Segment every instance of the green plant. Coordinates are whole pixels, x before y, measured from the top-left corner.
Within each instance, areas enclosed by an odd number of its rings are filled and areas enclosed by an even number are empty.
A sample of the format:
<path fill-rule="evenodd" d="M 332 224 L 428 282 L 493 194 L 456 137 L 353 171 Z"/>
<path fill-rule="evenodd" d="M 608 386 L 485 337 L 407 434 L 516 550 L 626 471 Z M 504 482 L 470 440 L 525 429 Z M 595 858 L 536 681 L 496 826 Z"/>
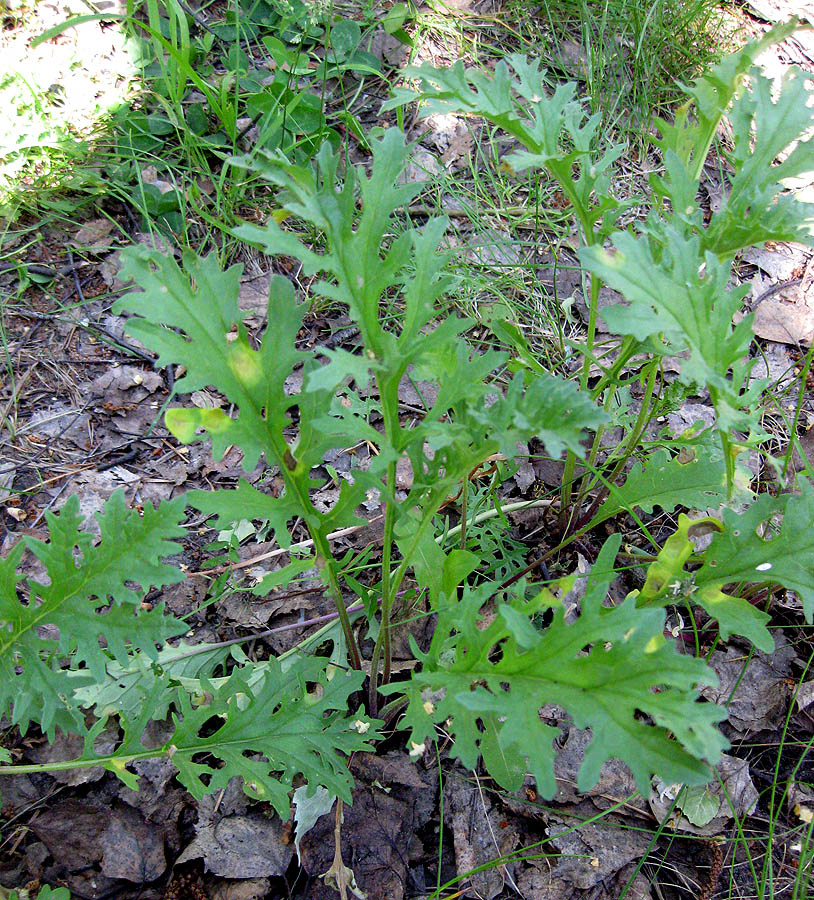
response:
<path fill-rule="evenodd" d="M 236 178 L 227 160 L 247 145 L 251 152 L 280 149 L 296 161 L 309 161 L 326 139 L 339 146 L 343 127 L 365 141 L 361 125 L 350 109 L 368 77 L 380 77 L 378 60 L 361 48 L 362 30 L 354 20 L 329 15 L 328 10 L 301 3 L 257 2 L 224 11 L 224 19 L 209 25 L 176 1 L 148 0 L 140 17 L 132 3 L 124 15 L 78 15 L 38 36 L 36 45 L 67 29 L 113 18 L 128 35 L 139 70 L 142 89 L 131 102 L 120 104 L 108 119 L 109 134 L 100 135 L 94 146 L 89 182 L 120 199 L 139 214 L 143 231 L 156 229 L 175 236 L 182 244 L 222 248 L 239 216 L 254 204 L 262 186 L 244 171 Z M 343 80 L 340 108 L 331 110 L 325 83 L 352 73 L 359 81 L 350 91 Z"/>
<path fill-rule="evenodd" d="M 61 888 L 53 889 L 46 885 L 41 888 L 37 894 L 35 900 L 70 900 L 70 892 L 65 888 Z M 20 892 L 12 891 L 8 894 L 0 887 L 0 897 L 4 900 L 34 900 L 33 896 L 27 889 Z"/>
<path fill-rule="evenodd" d="M 251 168 L 280 190 L 282 209 L 324 235 L 324 248 L 314 250 L 272 216 L 264 227 L 241 225 L 234 234 L 270 253 L 298 258 L 317 295 L 344 306 L 361 333 L 362 353 L 295 346 L 304 312 L 286 278 L 271 280 L 267 332 L 253 345 L 238 306 L 240 266 L 222 271 L 214 257 L 185 252 L 181 261 L 141 246 L 127 250 L 123 274 L 139 287 L 115 306 L 135 313 L 128 330 L 157 353 L 157 365 L 182 365 L 179 394 L 215 385 L 232 409 L 173 408 L 166 425 L 182 443 L 210 439 L 216 457 L 237 444 L 250 471 L 262 454 L 284 482 L 283 495 L 271 497 L 242 480 L 234 490 L 192 491 L 141 516 L 115 495 L 99 518 L 101 542 L 80 530 L 75 500 L 48 518 L 51 542 L 25 539 L 0 566 L 0 708 L 23 730 L 32 722 L 85 735 L 82 759 L 48 766 L 0 766 L 5 773 L 101 764 L 135 787 L 128 763 L 161 753 L 174 761 L 181 781 L 196 797 L 242 775 L 245 790 L 284 811 L 295 774 L 350 802 L 350 777 L 340 754 L 371 748 L 378 723 L 403 709 L 413 754 L 420 753 L 441 722 L 455 738 L 450 752 L 472 767 L 480 756 L 497 783 L 516 789 L 529 769 L 544 796 L 554 793 L 554 730 L 537 716 L 542 703 L 556 702 L 593 733 L 578 780 L 583 789 L 595 783 L 604 760 L 617 756 L 629 765 L 642 792 L 655 774 L 669 782 L 704 783 L 726 742 L 715 727 L 726 710 L 697 700 L 697 685 L 716 681 L 701 659 L 682 654 L 664 636 L 665 604 L 700 604 L 729 633 L 768 647 L 767 618 L 743 597 L 722 591 L 729 583 L 780 584 L 800 592 L 811 620 L 810 572 L 814 543 L 800 523 L 811 520 L 814 489 L 801 479 L 799 496 L 760 497 L 739 513 L 726 508 L 709 550 L 697 555 L 685 519 L 652 563 L 645 586 L 616 606 L 605 606 L 622 538 L 609 537 L 593 567 L 577 621 L 567 624 L 561 598 L 573 585 L 573 575 L 539 589 L 519 576 L 495 581 L 481 552 L 467 548 L 467 505 L 455 534 L 435 535 L 438 514 L 488 459 L 514 456 L 518 442 L 538 437 L 551 457 L 585 458 L 593 477 L 625 508 L 648 508 L 647 465 L 617 489 L 614 459 L 603 475 L 582 442 L 611 419 L 597 402 L 618 388 L 620 367 L 636 353 L 649 352 L 644 381 L 651 384 L 661 356 L 690 350 L 682 378 L 709 390 L 718 411 L 717 444 L 697 442 L 701 472 L 658 454 L 652 458 L 686 483 L 656 501 L 665 509 L 732 496 L 739 426 L 754 427 L 754 387 L 746 391 L 748 335 L 729 320 L 737 295 L 725 295 L 721 267 L 743 240 L 802 233 L 808 210 L 779 197 L 775 180 L 800 168 L 796 149 L 779 169 L 759 169 L 742 141 L 754 129 L 756 153 L 770 160 L 763 129 L 782 113 L 788 120 L 770 146 L 803 134 L 812 115 L 794 75 L 774 102 L 753 73 L 751 93 L 737 93 L 758 44 L 725 61 L 691 89 L 698 119 L 681 110 L 674 125 L 662 125 L 667 177 L 656 182 L 659 206 L 635 234 L 614 230 L 620 207 L 607 190 L 615 150 L 593 157 L 594 120 L 585 121 L 569 87 L 546 95 L 537 67 L 515 56 L 491 78 L 461 68 L 418 71 L 426 101 L 486 115 L 527 145 L 509 163 L 546 166 L 572 201 L 585 243 L 584 264 L 625 292 L 630 305 L 607 315 L 625 338 L 620 358 L 600 375 L 598 389 L 583 370 L 581 388 L 545 371 L 508 322 L 503 327 L 517 354 L 473 350 L 463 337 L 470 320 L 438 313 L 437 302 L 452 286 L 438 248 L 447 223 L 442 218 L 392 237 L 393 216 L 419 189 L 397 183 L 409 150 L 395 128 L 372 142 L 374 164 L 338 174 L 339 156 L 326 142 L 313 169 L 272 154 L 235 158 L 231 165 Z M 217 647 L 173 648 L 166 643 L 186 627 L 162 611 L 140 609 L 142 592 L 184 577 L 164 559 L 177 552 L 185 504 L 217 518 L 217 528 L 260 519 L 282 548 L 291 547 L 293 521 L 305 523 L 312 546 L 256 588 L 258 594 L 315 566 L 336 606 L 340 627 L 330 625 L 286 656 L 257 664 Z M 718 119 L 732 99 L 736 138 L 730 201 L 706 228 L 692 193 Z M 333 532 L 362 522 L 354 510 L 373 495 L 385 506 L 382 549 L 373 584 L 362 586 L 331 550 Z M 392 679 L 392 632 L 420 603 L 438 618 L 428 650 L 412 645 L 421 666 L 406 682 Z M 326 483 L 325 453 L 364 440 L 376 448 L 368 469 L 355 468 L 328 510 L 314 504 L 314 493 Z M 348 704 L 364 682 L 359 638 L 346 597 L 360 595 L 372 647 L 366 713 Z M 400 419 L 399 387 L 407 377 L 432 382 L 434 396 L 419 422 Z M 119 748 L 104 756 L 93 747 L 109 716 L 118 714 L 124 731 Z M 172 713 L 172 736 L 158 749 L 140 741 L 149 719 Z M 24 546 L 44 563 L 48 584 L 17 573 Z M 650 405 L 636 419 L 618 459 L 623 462 L 637 448 Z M 402 499 L 395 494 L 397 465 L 409 465 L 413 482 Z M 376 396 L 381 425 L 372 426 L 363 394 Z M 285 380 L 297 369 L 303 374 L 300 392 L 286 393 Z M 587 527 L 608 513 L 601 500 L 589 513 Z M 416 584 L 407 603 L 401 592 L 408 572 Z M 91 707 L 99 719 L 89 727 L 84 716 Z M 600 249 L 610 234 L 617 254 Z"/>
<path fill-rule="evenodd" d="M 579 256 L 591 277 L 588 332 L 582 383 L 586 388 L 591 361 L 604 371 L 591 391 L 609 409 L 621 384 L 618 376 L 636 353 L 646 352 L 651 360 L 639 377 L 648 385 L 639 420 L 619 449 L 610 482 L 620 473 L 650 419 L 659 359 L 690 352 L 679 377 L 689 387 L 702 386 L 710 393 L 718 418 L 716 425 L 724 453 L 729 491 L 733 491 L 736 454 L 747 446 L 733 434 L 745 430 L 755 445 L 763 434 L 755 413 L 763 384 L 750 378 L 749 347 L 752 333 L 748 316 L 735 327 L 731 316 L 740 309 L 745 290 L 726 290 L 735 254 L 746 247 L 768 240 L 810 240 L 814 209 L 784 192 L 783 181 L 811 168 L 806 138 L 813 119 L 803 72 L 791 69 L 775 100 L 770 79 L 751 67 L 761 50 L 794 31 L 795 22 L 775 28 L 762 39 L 729 56 L 686 90 L 691 98 L 678 110 L 674 123 L 658 120 L 662 138 L 656 142 L 665 159 L 665 176 L 651 178 L 656 204 L 635 232 L 615 228 L 623 206 L 610 194 L 609 168 L 622 151 L 621 144 L 598 150 L 598 115 L 588 117 L 574 96 L 574 85 L 563 85 L 548 97 L 542 71 L 521 56 L 509 56 L 514 78 L 505 62 L 498 64 L 494 78 L 458 64 L 445 71 L 426 66 L 407 70 L 423 85 L 419 91 L 400 89 L 386 107 L 419 98 L 424 115 L 443 110 L 480 115 L 515 137 L 523 147 L 505 160 L 515 171 L 544 166 L 570 203 L 584 244 Z M 696 200 L 701 173 L 721 118 L 736 100 L 729 114 L 734 133 L 734 151 L 726 155 L 731 192 L 719 211 L 712 213 L 708 225 Z M 599 291 L 602 282 L 622 292 L 627 302 L 602 311 L 608 326 L 625 340 L 610 367 L 596 357 L 595 342 Z M 534 367 L 519 331 L 511 334 L 521 363 Z M 771 163 L 787 148 L 791 151 L 779 166 Z M 594 462 L 600 446 L 598 434 L 589 459 Z M 594 478 L 582 486 L 580 500 L 596 482 Z M 562 502 L 570 507 L 570 476 Z M 602 247 L 612 235 L 613 254 Z"/>
<path fill-rule="evenodd" d="M 604 123 L 631 130 L 644 146 L 651 119 L 681 100 L 681 85 L 702 72 L 725 48 L 724 26 L 719 6 L 709 0 L 640 2 L 636 0 L 546 0 L 534 18 L 529 17 L 522 3 L 508 2 L 503 12 L 539 46 L 534 54 L 553 66 L 566 69 L 570 77 L 578 76 L 594 111 L 602 114 Z M 554 44 L 540 47 L 542 33 Z M 545 30 L 540 29 L 540 18 L 547 24 Z"/>

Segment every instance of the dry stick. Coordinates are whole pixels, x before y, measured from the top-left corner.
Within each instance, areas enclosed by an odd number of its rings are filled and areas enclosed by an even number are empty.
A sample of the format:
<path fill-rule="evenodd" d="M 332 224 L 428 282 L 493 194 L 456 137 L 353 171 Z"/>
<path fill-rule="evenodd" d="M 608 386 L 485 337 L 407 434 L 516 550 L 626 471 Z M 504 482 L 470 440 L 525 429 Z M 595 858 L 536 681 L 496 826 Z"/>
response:
<path fill-rule="evenodd" d="M 278 626 L 256 633 L 223 641 L 204 643 L 195 646 L 195 648 L 173 657 L 173 662 L 183 659 L 193 657 L 212 650 L 231 646 L 253 640 L 259 639 L 290 630 L 305 628 L 315 624 L 333 622 L 339 618 L 339 612 L 334 612 L 289 624 Z M 360 602 L 347 607 L 346 612 L 351 613 L 361 610 L 365 604 Z"/>
<path fill-rule="evenodd" d="M 465 479 L 462 487 L 461 502 L 460 540 L 460 550 L 466 551 L 466 535 L 468 490 L 470 475 L 468 474 Z"/>
<path fill-rule="evenodd" d="M 207 570 L 186 573 L 186 577 L 205 577 L 218 574 L 235 569 L 246 568 L 258 562 L 274 558 L 289 552 L 312 547 L 314 543 L 313 539 L 309 539 L 292 544 L 287 548 L 280 547 L 276 549 L 233 564 L 227 564 Z M 380 520 L 384 517 L 380 514 L 362 525 L 351 526 L 338 530 L 327 535 L 327 540 L 334 540 L 357 532 L 370 525 Z"/>
<path fill-rule="evenodd" d="M 481 804 L 483 816 L 488 828 L 494 847 L 498 854 L 498 858 L 502 857 L 504 853 L 499 844 L 487 811 L 483 789 L 477 771 L 473 770 Z M 507 880 L 515 892 L 522 897 L 524 896 L 518 887 L 506 864 L 497 866 L 506 882 Z M 470 878 L 470 884 L 472 883 Z"/>
<path fill-rule="evenodd" d="M 313 546 L 313 540 L 309 539 L 291 545 L 287 548 L 277 548 L 271 551 L 251 557 L 238 563 L 222 565 L 211 569 L 186 573 L 186 577 L 207 577 L 211 575 L 217 575 L 227 571 L 246 568 L 256 563 L 277 557 L 284 554 L 301 549 L 307 549 Z M 474 525 L 503 513 L 509 513 L 524 509 L 548 507 L 553 503 L 553 499 L 538 499 L 529 501 L 518 501 L 485 511 L 477 515 L 468 524 Z M 327 535 L 327 540 L 333 540 L 353 534 L 374 523 L 383 519 L 383 515 L 378 515 L 364 525 L 351 526 L 338 530 Z M 436 538 L 436 543 L 441 543 L 444 539 L 455 536 L 461 532 L 461 526 L 456 526 Z"/>
<path fill-rule="evenodd" d="M 497 516 L 503 514 L 514 512 L 525 509 L 538 508 L 545 508 L 551 506 L 555 501 L 554 497 L 545 499 L 538 499 L 527 501 L 518 501 L 511 503 L 502 505 L 499 509 L 495 507 L 478 514 L 468 522 L 468 527 Z M 436 542 L 440 543 L 447 538 L 453 537 L 462 532 L 462 527 L 459 525 L 450 529 L 445 533 L 435 538 Z"/>

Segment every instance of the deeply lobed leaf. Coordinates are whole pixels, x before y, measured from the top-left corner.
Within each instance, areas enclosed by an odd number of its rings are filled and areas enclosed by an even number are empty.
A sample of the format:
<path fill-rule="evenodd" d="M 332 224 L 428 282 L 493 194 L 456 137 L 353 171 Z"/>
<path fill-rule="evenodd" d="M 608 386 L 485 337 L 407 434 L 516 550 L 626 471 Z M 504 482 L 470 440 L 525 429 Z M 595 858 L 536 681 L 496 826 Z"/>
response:
<path fill-rule="evenodd" d="M 750 583 L 777 583 L 797 593 L 802 601 L 807 621 L 811 622 L 814 615 L 814 543 L 811 538 L 811 524 L 814 519 L 814 487 L 802 477 L 799 481 L 800 493 L 773 498 L 765 494 L 741 514 L 729 509 L 723 511 L 723 532 L 715 536 L 706 556 L 704 564 L 694 578 L 699 587 L 741 582 Z M 782 512 L 782 522 L 776 524 Z"/>
<path fill-rule="evenodd" d="M 674 124 L 659 119 L 658 126 L 663 138 L 656 142 L 665 154 L 671 151 L 684 163 L 693 182 L 699 178 L 720 121 L 742 89 L 747 74 L 759 56 L 769 47 L 791 36 L 798 24 L 794 18 L 788 22 L 776 25 L 758 40 L 749 42 L 735 52 L 728 54 L 684 90 L 690 99 L 676 114 Z M 694 117 L 690 117 L 690 107 L 694 113 Z"/>
<path fill-rule="evenodd" d="M 283 674 L 277 661 L 271 662 L 260 686 L 250 691 L 240 674 L 233 675 L 222 688 L 214 693 L 211 704 L 193 709 L 185 694 L 181 695 L 181 718 L 169 743 L 180 781 L 196 798 L 224 787 L 234 775 L 242 776 L 247 793 L 272 803 L 281 815 L 287 815 L 292 779 L 299 773 L 311 784 L 323 786 L 350 804 L 352 780 L 342 754 L 372 749 L 367 739 L 377 735 L 369 730 L 371 721 L 363 716 L 348 716 L 347 709 L 350 694 L 361 687 L 363 673 L 332 669 L 328 660 L 305 657 Z M 200 731 L 213 717 L 222 717 L 222 724 L 209 735 Z M 194 761 L 204 752 L 220 760 L 220 766 Z"/>
<path fill-rule="evenodd" d="M 705 508 L 717 506 L 726 499 L 726 473 L 721 451 L 704 445 L 697 445 L 691 459 L 683 461 L 678 456 L 672 457 L 667 450 L 661 449 L 652 454 L 645 463 L 636 462 L 621 487 L 616 487 L 601 506 L 587 527 L 593 527 L 625 510 L 630 510 L 637 507 L 650 514 L 657 505 L 666 512 L 671 512 L 680 506 L 687 508 Z"/>
<path fill-rule="evenodd" d="M 82 530 L 77 497 L 70 498 L 59 514 L 46 513 L 51 541 L 25 539 L 29 550 L 46 566 L 48 584 L 19 576 L 16 572 L 24 548 L 20 544 L 6 560 L 0 560 L 0 710 L 24 731 L 33 719 L 53 738 L 55 726 L 71 732 L 85 728 L 76 704 L 67 698 L 62 676 L 62 659 L 67 659 L 71 669 L 85 669 L 95 681 L 103 680 L 110 656 L 127 666 L 130 650 L 140 650 L 155 658 L 157 644 L 186 630 L 187 625 L 165 614 L 161 605 L 147 612 L 140 608 L 142 596 L 151 587 L 160 587 L 183 580 L 183 573 L 163 559 L 181 551 L 175 539 L 182 536 L 183 501 L 168 501 L 156 508 L 146 505 L 143 514 L 126 508 L 122 491 L 113 495 L 97 518 L 102 537 L 95 545 L 92 533 Z M 140 585 L 141 591 L 133 590 L 132 583 Z M 105 639 L 106 651 L 100 643 L 100 637 Z"/>
<path fill-rule="evenodd" d="M 744 363 L 752 338 L 751 318 L 747 316 L 735 326 L 732 318 L 740 309 L 748 287 L 729 290 L 730 265 L 719 261 L 711 252 L 701 253 L 701 239 L 696 235 L 686 235 L 668 222 L 659 228 L 660 245 L 649 235 L 618 232 L 613 237 L 613 254 L 597 246 L 582 248 L 580 257 L 585 266 L 611 287 L 621 292 L 627 302 L 606 308 L 602 314 L 611 329 L 618 334 L 629 335 L 641 342 L 650 341 L 647 348 L 665 356 L 677 356 L 689 350 L 688 358 L 682 364 L 680 378 L 688 385 L 704 385 L 710 388 L 718 417 L 718 428 L 725 431 L 738 426 L 748 429 L 751 419 L 738 411 L 748 406 L 753 396 L 743 392 L 752 366 Z"/>
<path fill-rule="evenodd" d="M 551 91 L 543 69 L 519 54 L 512 54 L 498 63 L 492 76 L 477 68 L 465 69 L 460 60 L 444 70 L 426 63 L 416 67 L 407 67 L 405 74 L 420 81 L 418 90 L 396 88 L 392 99 L 383 104 L 383 111 L 414 100 L 420 101 L 419 114 L 425 116 L 440 112 L 458 112 L 482 117 L 514 136 L 524 148 L 508 155 L 504 162 L 518 172 L 532 167 L 547 168 L 573 206 L 586 243 L 592 243 L 611 231 L 627 203 L 611 196 L 608 170 L 624 151 L 623 145 L 617 144 L 598 150 L 598 130 L 602 115 L 587 116 L 577 97 L 575 83 L 561 84 Z"/>
<path fill-rule="evenodd" d="M 249 796 L 271 803 L 281 816 L 288 816 L 292 781 L 299 773 L 309 784 L 323 786 L 350 804 L 351 778 L 344 755 L 372 750 L 368 741 L 379 737 L 375 722 L 364 715 L 346 712 L 350 695 L 361 687 L 363 674 L 335 668 L 327 659 L 300 655 L 284 669 L 274 658 L 263 664 L 261 672 L 239 667 L 217 684 L 202 680 L 206 695 L 194 701 L 186 691 L 179 690 L 175 705 L 180 713 L 173 715 L 173 735 L 160 747 L 144 748 L 143 731 L 152 717 L 153 700 L 162 685 L 139 691 L 143 702 L 121 713 L 125 739 L 113 755 L 98 755 L 93 748 L 94 732 L 86 736 L 82 765 L 102 764 L 136 790 L 137 778 L 125 767 L 133 761 L 158 756 L 169 757 L 178 770 L 177 778 L 196 799 L 223 788 L 232 777 L 240 777 Z"/>
<path fill-rule="evenodd" d="M 498 604 L 492 622 L 478 616 L 493 587 L 465 591 L 460 602 L 446 598 L 429 652 L 421 656 L 422 668 L 407 685 L 387 685 L 383 693 L 405 692 L 409 700 L 405 721 L 416 746 L 433 737 L 435 725 L 444 721 L 455 739 L 452 751 L 466 766 L 475 768 L 479 755 L 495 779 L 508 790 L 518 789 L 527 766 L 544 797 L 555 794 L 553 741 L 559 731 L 541 722 L 537 710 L 547 702 L 564 706 L 579 728 L 591 728 L 593 736 L 580 771 L 578 785 L 582 791 L 596 784 L 604 760 L 618 757 L 630 767 L 641 790 L 646 793 L 654 773 L 669 782 L 704 783 L 710 774 L 702 759 L 714 764 L 726 743 L 714 725 L 727 715 L 723 709 L 696 701 L 698 683 L 715 683 L 715 675 L 699 660 L 679 654 L 663 637 L 664 615 L 658 609 L 637 609 L 633 597 L 617 608 L 603 608 L 619 538 L 607 542 L 592 572 L 580 616 L 574 624 L 566 625 L 563 608 L 545 591 L 532 604 L 515 597 Z M 539 632 L 530 621 L 545 603 L 554 602 L 554 619 L 547 629 Z"/>
<path fill-rule="evenodd" d="M 698 605 L 717 621 L 721 637 L 726 640 L 733 634 L 743 635 L 764 652 L 771 652 L 775 644 L 767 626 L 770 617 L 743 598 L 724 593 L 720 589 L 726 582 L 703 577 L 699 583 L 696 576 L 686 571 L 685 567 L 695 549 L 690 535 L 702 528 L 717 530 L 720 526 L 718 520 L 710 517 L 692 520 L 684 514 L 679 514 L 677 528 L 664 544 L 655 561 L 650 564 L 644 586 L 630 595 L 636 598 L 637 605 L 652 605 L 663 606 L 684 603 Z"/>

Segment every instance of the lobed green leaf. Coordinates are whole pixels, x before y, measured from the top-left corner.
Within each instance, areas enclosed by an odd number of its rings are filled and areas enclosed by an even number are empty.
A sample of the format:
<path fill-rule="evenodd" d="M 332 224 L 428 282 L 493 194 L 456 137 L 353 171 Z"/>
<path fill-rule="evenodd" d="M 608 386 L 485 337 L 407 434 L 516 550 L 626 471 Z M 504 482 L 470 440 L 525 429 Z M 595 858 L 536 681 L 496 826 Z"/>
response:
<path fill-rule="evenodd" d="M 811 538 L 811 524 L 814 519 L 814 487 L 802 477 L 799 481 L 800 493 L 773 498 L 764 494 L 741 514 L 729 509 L 723 511 L 723 532 L 715 536 L 706 556 L 704 564 L 694 578 L 697 586 L 717 586 L 729 583 L 776 583 L 797 592 L 803 604 L 806 620 L 811 623 L 814 613 L 814 543 Z"/>
<path fill-rule="evenodd" d="M 596 784 L 603 762 L 615 756 L 629 766 L 641 791 L 648 792 L 652 774 L 671 782 L 704 783 L 711 777 L 703 759 L 714 765 L 726 743 L 714 725 L 725 717 L 725 710 L 697 701 L 696 685 L 716 682 L 715 674 L 700 660 L 679 654 L 663 637 L 664 615 L 658 609 L 637 609 L 633 597 L 617 608 L 603 608 L 619 537 L 607 542 L 592 572 L 580 616 L 573 625 L 566 625 L 563 608 L 547 590 L 528 603 L 516 595 L 497 605 L 497 617 L 481 619 L 479 613 L 494 587 L 466 590 L 458 604 L 451 597 L 442 605 L 430 652 L 421 656 L 422 668 L 407 685 L 386 685 L 382 693 L 404 692 L 410 700 L 404 723 L 412 729 L 411 742 L 417 746 L 432 737 L 436 724 L 445 722 L 455 740 L 451 752 L 473 769 L 480 755 L 500 785 L 511 791 L 521 786 L 526 765 L 536 780 L 539 792 L 549 798 L 555 793 L 553 742 L 559 731 L 542 723 L 537 710 L 547 702 L 564 706 L 578 727 L 593 729 L 577 784 L 582 791 Z M 531 626 L 531 620 L 543 606 L 554 604 L 554 621 L 542 632 Z M 505 765 L 501 759 L 526 760 L 524 765 Z M 651 718 L 655 725 L 642 720 L 642 713 Z"/>
<path fill-rule="evenodd" d="M 142 515 L 126 508 L 123 492 L 116 492 L 97 517 L 102 537 L 95 545 L 92 533 L 82 530 L 77 497 L 70 497 L 59 514 L 46 513 L 51 541 L 28 538 L 25 545 L 45 566 L 48 584 L 15 574 L 24 548 L 20 544 L 0 565 L 0 710 L 24 731 L 33 718 L 53 738 L 55 726 L 70 731 L 85 729 L 75 702 L 67 697 L 60 659 L 67 659 L 71 669 L 83 669 L 98 682 L 103 681 L 111 655 L 122 665 L 128 665 L 132 649 L 157 657 L 156 645 L 186 630 L 187 625 L 165 614 L 161 604 L 148 612 L 140 608 L 142 597 L 150 588 L 181 582 L 184 573 L 163 560 L 181 551 L 175 539 L 182 536 L 183 500 L 164 502 L 157 509 L 147 504 Z M 25 602 L 17 596 L 21 589 Z"/>
<path fill-rule="evenodd" d="M 623 511 L 638 508 L 650 514 L 657 505 L 666 512 L 672 512 L 678 507 L 703 509 L 720 505 L 726 498 L 726 470 L 720 449 L 700 444 L 694 446 L 692 458 L 684 461 L 678 456 L 673 456 L 665 449 L 656 450 L 645 462 L 637 461 L 629 473 L 623 485 L 615 488 L 599 509 L 587 527 L 591 528 Z"/>

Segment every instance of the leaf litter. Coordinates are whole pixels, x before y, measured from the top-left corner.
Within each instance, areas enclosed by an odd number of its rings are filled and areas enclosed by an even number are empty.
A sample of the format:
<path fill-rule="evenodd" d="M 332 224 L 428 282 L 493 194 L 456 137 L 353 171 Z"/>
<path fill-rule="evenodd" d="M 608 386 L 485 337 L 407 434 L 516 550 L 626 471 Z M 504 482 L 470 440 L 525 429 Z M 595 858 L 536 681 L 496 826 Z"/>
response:
<path fill-rule="evenodd" d="M 668 792 L 642 800 L 626 767 L 612 761 L 604 764 L 598 784 L 586 794 L 574 788 L 589 734 L 561 720 L 562 746 L 555 764 L 558 792 L 551 806 L 539 810 L 530 780 L 516 799 L 500 794 L 486 781 L 456 765 L 443 766 L 445 821 L 439 820 L 438 772 L 431 758 L 415 761 L 403 752 L 357 757 L 351 763 L 357 778 L 353 807 L 345 807 L 343 835 L 357 880 L 369 899 L 423 896 L 435 887 L 426 879 L 441 835 L 447 838 L 440 862 L 445 876 L 460 876 L 465 897 L 601 898 L 649 896 L 649 881 L 634 865 L 650 850 L 654 825 L 669 820 L 671 828 L 698 834 L 720 834 L 734 810 L 739 817 L 754 811 L 757 795 L 746 760 L 727 755 L 719 767 L 720 778 L 701 800 L 682 799 L 678 818 Z M 64 883 L 82 897 L 126 896 L 132 884 L 143 898 L 163 896 L 163 878 L 172 866 L 198 866 L 215 876 L 210 897 L 237 899 L 281 895 L 281 879 L 291 877 L 294 853 L 289 824 L 249 803 L 234 785 L 195 804 L 176 784 L 167 761 L 152 760 L 134 764 L 143 778 L 137 795 L 95 768 L 67 777 L 0 778 L 3 817 L 24 816 L 33 837 L 21 859 L 0 859 L 0 879 L 32 877 Z M 28 429 L 14 448 L 15 473 L 8 491 L 28 491 L 27 472 L 47 483 L 28 496 L 32 515 L 77 493 L 84 515 L 100 510 L 103 500 L 123 485 L 132 501 L 152 503 L 172 496 L 182 483 L 224 483 L 243 475 L 239 457 L 216 461 L 201 447 L 172 449 L 161 425 L 153 427 L 167 394 L 166 376 L 76 329 L 76 318 L 49 323 L 35 336 L 17 329 L 21 358 L 35 359 L 43 351 L 57 361 L 66 352 L 78 368 L 104 367 L 72 384 L 75 403 L 65 402 L 58 378 L 37 376 L 21 399 L 18 418 Z M 774 654 L 748 653 L 733 645 L 709 657 L 722 682 L 707 695 L 729 708 L 729 724 L 738 738 L 778 730 L 792 697 L 787 680 L 799 664 L 795 648 L 780 642 Z M 271 624 L 292 625 L 330 610 L 319 602 L 314 573 L 304 572 L 301 597 L 264 602 L 237 585 L 215 604 L 217 619 L 207 636 L 222 639 Z M 808 292 L 801 291 L 758 304 L 757 335 L 781 345 L 811 342 Z M 300 838 L 308 898 L 337 896 L 318 879 L 331 865 L 333 823 L 328 810 Z M 457 118 L 435 121 L 429 142 L 447 168 L 461 168 L 472 151 L 472 134 Z M 790 280 L 809 259 L 772 247 L 743 257 L 775 283 Z M 269 275 L 261 274 L 244 280 L 239 301 L 254 329 L 263 327 Z M 109 250 L 114 229 L 110 219 L 96 219 L 67 239 L 75 248 L 100 255 Z M 473 250 L 477 262 L 501 268 L 519 263 L 518 252 L 498 230 Z M 193 612 L 206 597 L 206 580 L 189 579 L 164 592 L 176 614 Z M 551 294 L 584 310 L 580 279 L 542 267 L 542 284 Z M 26 760 L 71 759 L 80 748 L 67 739 L 48 748 L 34 744 L 20 748 Z M 515 858 L 470 876 L 473 868 L 544 840 L 550 858 Z M 115 459 L 114 452 L 137 445 L 137 457 L 103 470 L 80 471 L 85 459 Z M 403 56 L 404 46 L 378 35 L 371 49 L 392 63 Z M 123 334 L 122 320 L 89 305 L 85 311 L 101 328 Z M 708 404 L 673 412 L 672 430 L 709 414 Z M 402 403 L 419 407 L 428 400 L 422 386 L 405 382 L 399 392 Z M 513 482 L 522 495 L 533 487 L 538 464 L 524 463 Z M 107 284 L 116 286 L 117 261 L 110 255 L 97 266 Z M 183 559 L 194 570 L 205 555 L 193 536 Z M 291 641 L 264 639 L 275 653 L 284 652 L 307 632 L 291 632 Z M 239 556 L 263 554 L 264 544 L 242 545 Z M 798 695 L 798 707 L 804 711 L 813 695 L 808 684 Z M 423 158 L 414 175 L 432 173 L 434 156 Z M 6 519 L 8 539 L 30 526 Z M 617 303 L 619 295 L 609 289 L 599 306 Z M 323 500 L 329 508 L 337 495 L 328 489 Z M 703 825 L 693 824 L 714 807 L 713 815 Z M 190 621 L 201 627 L 205 620 L 196 614 Z M 136 232 L 133 242 L 153 240 Z"/>

